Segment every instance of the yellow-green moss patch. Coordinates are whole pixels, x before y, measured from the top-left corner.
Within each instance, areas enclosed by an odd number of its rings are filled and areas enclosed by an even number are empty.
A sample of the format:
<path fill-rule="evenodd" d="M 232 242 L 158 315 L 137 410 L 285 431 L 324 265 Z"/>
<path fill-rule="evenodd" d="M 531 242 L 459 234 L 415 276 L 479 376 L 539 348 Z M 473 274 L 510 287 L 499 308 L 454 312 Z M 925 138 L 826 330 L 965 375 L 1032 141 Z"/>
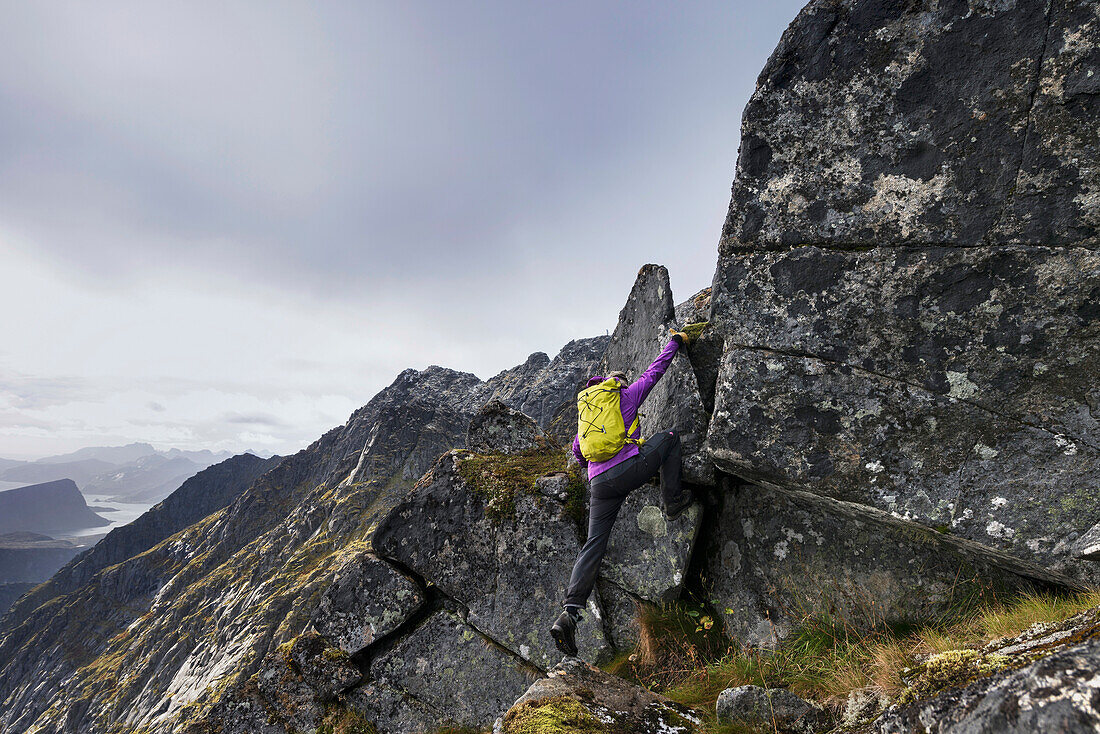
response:
<path fill-rule="evenodd" d="M 903 704 L 929 697 L 945 689 L 962 687 L 977 679 L 990 675 L 1007 667 L 1011 661 L 1008 657 L 996 654 L 985 655 L 973 649 L 958 649 L 943 652 L 932 656 L 917 669 L 907 688 L 899 698 L 899 703 Z"/>
<path fill-rule="evenodd" d="M 502 730 L 504 734 L 605 734 L 610 731 L 605 724 L 598 719 L 579 702 L 567 696 L 560 696 L 537 701 L 528 701 L 513 709 L 504 718 Z"/>
<path fill-rule="evenodd" d="M 565 471 L 567 459 L 566 451 L 547 445 L 518 454 L 482 454 L 466 453 L 461 456 L 457 464 L 458 474 L 465 483 L 485 504 L 486 516 L 497 522 L 514 518 L 517 492 L 534 492 L 536 480 L 543 475 Z"/>

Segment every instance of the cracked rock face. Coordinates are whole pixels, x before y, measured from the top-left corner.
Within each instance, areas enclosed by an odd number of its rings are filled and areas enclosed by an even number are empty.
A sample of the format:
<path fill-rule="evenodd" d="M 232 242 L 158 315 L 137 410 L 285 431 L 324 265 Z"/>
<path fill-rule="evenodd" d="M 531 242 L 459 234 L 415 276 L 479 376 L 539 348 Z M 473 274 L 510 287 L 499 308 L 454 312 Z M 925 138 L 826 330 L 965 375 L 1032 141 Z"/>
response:
<path fill-rule="evenodd" d="M 984 595 L 1039 591 L 1057 587 L 1064 580 L 1038 566 L 934 530 L 898 520 L 883 512 L 853 503 L 842 503 L 805 492 L 774 491 L 751 485 L 729 483 L 722 495 L 723 501 L 705 549 L 702 573 L 707 596 L 724 618 L 725 629 L 738 643 L 772 648 L 792 632 L 800 619 L 815 611 L 827 610 L 830 617 L 847 628 L 869 630 L 888 622 L 928 620 Z"/>
<path fill-rule="evenodd" d="M 392 566 L 367 553 L 363 553 L 353 558 L 337 571 L 334 580 L 322 596 L 311 616 L 311 623 L 316 630 L 346 654 L 354 655 L 375 641 L 395 630 L 425 602 L 424 595 L 417 584 Z"/>
<path fill-rule="evenodd" d="M 631 492 L 621 507 L 611 534 L 606 555 L 600 572 L 602 576 L 639 598 L 656 603 L 677 598 L 684 584 L 702 520 L 702 507 L 696 503 L 674 521 L 667 520 L 661 507 L 659 487 L 651 482 Z"/>
<path fill-rule="evenodd" d="M 480 726 L 489 721 L 529 686 L 533 670 L 510 652 L 505 651 L 465 622 L 455 610 L 444 610 L 435 614 L 391 649 L 371 662 L 370 674 L 378 683 L 407 693 L 437 714 L 439 721 L 450 721 L 460 726 Z"/>
<path fill-rule="evenodd" d="M 1097 100 L 1100 27 L 1094 3 L 1054 2 L 891 4 L 861 0 L 811 2 L 791 25 L 765 68 L 744 116 L 738 170 L 712 294 L 712 329 L 726 339 L 706 448 L 720 469 L 768 486 L 814 492 L 872 506 L 1016 554 L 1091 583 L 1100 577 L 1100 566 L 1078 557 L 1072 542 L 1100 519 L 1100 510 L 1090 499 L 1100 481 L 1100 258 L 1097 254 Z"/>
<path fill-rule="evenodd" d="M 434 469 L 381 524 L 373 541 L 379 553 L 415 571 L 447 596 L 468 608 L 468 623 L 541 669 L 549 668 L 560 656 L 548 631 L 561 610 L 560 604 L 580 545 L 573 521 L 563 515 L 562 506 L 552 498 L 518 492 L 514 516 L 498 520 L 485 515 L 485 502 L 457 475 L 456 464 L 463 456 L 457 452 L 442 457 Z M 585 621 L 577 628 L 577 643 L 584 656 L 593 661 L 609 652 L 596 599 L 592 598 Z"/>
<path fill-rule="evenodd" d="M 646 264 L 640 271 L 625 305 L 600 365 L 598 375 L 617 370 L 626 372 L 631 381 L 637 380 L 669 341 L 669 328 L 675 325 L 676 312 L 666 267 Z M 678 351 L 664 375 L 652 390 L 640 409 L 640 424 L 642 436 L 647 437 L 663 429 L 676 428 L 680 431 L 684 457 L 683 480 L 700 484 L 714 484 L 714 471 L 701 448 L 706 434 L 708 417 L 703 404 L 696 375 L 688 358 Z"/>
<path fill-rule="evenodd" d="M 1075 445 L 1056 434 L 1008 420 L 972 405 L 843 365 L 761 351 L 729 349 L 724 358 L 718 401 L 707 450 L 721 468 L 755 482 L 779 488 L 800 489 L 872 506 L 930 526 L 947 526 L 951 532 L 1057 568 L 1068 564 L 1072 557 L 1063 540 L 1071 531 L 1089 528 L 1100 519 L 1100 507 L 1092 501 L 1100 470 L 1100 452 L 1086 445 Z"/>

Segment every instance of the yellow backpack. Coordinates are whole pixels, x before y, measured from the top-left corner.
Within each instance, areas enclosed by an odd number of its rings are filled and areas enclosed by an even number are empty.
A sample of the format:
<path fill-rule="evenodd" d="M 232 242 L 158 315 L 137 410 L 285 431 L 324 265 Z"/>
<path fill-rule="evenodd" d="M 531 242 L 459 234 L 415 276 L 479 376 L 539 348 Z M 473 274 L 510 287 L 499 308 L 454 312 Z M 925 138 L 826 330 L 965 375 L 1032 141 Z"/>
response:
<path fill-rule="evenodd" d="M 620 406 L 620 392 L 623 386 L 614 378 L 609 378 L 601 382 L 586 388 L 578 394 L 578 436 L 582 455 L 589 461 L 606 461 L 616 456 L 626 442 L 642 445 L 643 440 L 628 438 Z M 636 416 L 630 428 L 631 434 L 638 428 L 638 420 Z"/>

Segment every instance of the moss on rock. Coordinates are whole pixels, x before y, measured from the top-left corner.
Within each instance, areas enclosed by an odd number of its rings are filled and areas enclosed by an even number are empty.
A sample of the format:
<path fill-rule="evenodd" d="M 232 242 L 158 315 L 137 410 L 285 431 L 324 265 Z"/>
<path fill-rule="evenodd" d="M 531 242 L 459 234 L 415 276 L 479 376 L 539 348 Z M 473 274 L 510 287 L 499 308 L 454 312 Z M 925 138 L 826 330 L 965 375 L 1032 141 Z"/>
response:
<path fill-rule="evenodd" d="M 1007 656 L 996 654 L 986 654 L 970 649 L 958 649 L 943 652 L 932 656 L 915 670 L 915 674 L 908 683 L 908 687 L 899 698 L 898 704 L 904 704 L 926 698 L 948 688 L 960 688 L 980 678 L 985 677 L 1008 667 L 1011 661 Z"/>
<path fill-rule="evenodd" d="M 527 701 L 509 712 L 504 718 L 502 733 L 507 734 L 571 734 L 606 733 L 610 732 L 606 725 L 593 715 L 588 709 L 575 699 L 568 696 L 560 696 L 552 698 Z"/>
<path fill-rule="evenodd" d="M 566 470 L 567 455 L 565 451 L 544 441 L 538 448 L 515 454 L 484 454 L 464 453 L 457 462 L 458 474 L 471 490 L 485 502 L 486 515 L 497 522 L 514 518 L 517 492 L 534 492 L 536 479 L 543 475 Z"/>

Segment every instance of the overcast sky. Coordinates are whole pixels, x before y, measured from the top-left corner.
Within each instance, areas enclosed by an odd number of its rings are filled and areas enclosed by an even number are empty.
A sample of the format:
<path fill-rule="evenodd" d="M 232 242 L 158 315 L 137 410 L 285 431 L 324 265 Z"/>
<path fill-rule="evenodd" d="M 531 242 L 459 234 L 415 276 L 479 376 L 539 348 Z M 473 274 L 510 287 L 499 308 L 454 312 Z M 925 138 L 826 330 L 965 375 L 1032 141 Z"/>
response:
<path fill-rule="evenodd" d="M 196 2 L 29 2 L 0 4 L 0 457 L 29 458 L 95 445 L 146 441 L 162 448 L 295 452 L 347 417 L 405 368 L 440 364 L 487 378 L 538 350 L 553 355 L 566 341 L 611 330 L 637 271 L 646 261 L 668 265 L 677 301 L 710 284 L 734 169 L 741 113 L 760 69 L 801 2 L 697 2 Z"/>

